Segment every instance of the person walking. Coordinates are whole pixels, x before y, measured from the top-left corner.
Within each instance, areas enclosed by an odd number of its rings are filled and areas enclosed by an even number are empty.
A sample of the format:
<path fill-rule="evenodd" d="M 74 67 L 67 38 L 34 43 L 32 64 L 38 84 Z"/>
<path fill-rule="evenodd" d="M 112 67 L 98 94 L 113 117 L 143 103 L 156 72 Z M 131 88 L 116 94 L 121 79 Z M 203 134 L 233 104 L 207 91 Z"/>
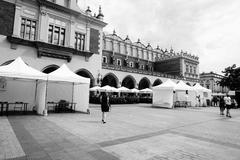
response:
<path fill-rule="evenodd" d="M 102 117 L 102 123 L 106 123 L 107 112 L 109 112 L 110 106 L 109 98 L 108 93 L 104 92 L 102 92 L 102 94 L 100 98 L 101 105 Z"/>
<path fill-rule="evenodd" d="M 224 97 L 220 97 L 219 104 L 220 111 L 220 115 L 224 115 L 225 105 Z"/>
<path fill-rule="evenodd" d="M 231 105 L 231 99 L 229 95 L 227 94 L 224 98 L 225 103 L 226 107 L 226 117 L 232 118 L 231 117 L 230 113 Z"/>

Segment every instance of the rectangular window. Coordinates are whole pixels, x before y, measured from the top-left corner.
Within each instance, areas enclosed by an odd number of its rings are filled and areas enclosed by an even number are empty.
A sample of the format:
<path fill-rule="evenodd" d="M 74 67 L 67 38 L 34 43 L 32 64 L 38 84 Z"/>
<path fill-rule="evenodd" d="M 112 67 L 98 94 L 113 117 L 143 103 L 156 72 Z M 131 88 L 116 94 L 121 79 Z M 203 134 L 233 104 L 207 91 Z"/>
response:
<path fill-rule="evenodd" d="M 119 59 L 117 59 L 117 65 L 120 66 L 121 66 L 121 60 Z"/>
<path fill-rule="evenodd" d="M 64 6 L 68 8 L 70 7 L 70 1 L 68 0 L 64 0 Z"/>
<path fill-rule="evenodd" d="M 196 67 L 192 67 L 194 68 L 194 74 L 196 74 Z"/>
<path fill-rule="evenodd" d="M 48 36 L 48 43 L 52 43 L 53 37 L 53 25 L 49 25 Z"/>
<path fill-rule="evenodd" d="M 24 18 L 22 18 L 21 22 L 20 37 L 26 39 L 31 40 L 35 40 L 36 38 L 36 21 L 34 21 Z"/>
<path fill-rule="evenodd" d="M 103 56 L 103 63 L 107 63 L 107 57 L 105 56 Z"/>
<path fill-rule="evenodd" d="M 190 73 L 192 73 L 192 66 L 190 66 Z"/>
<path fill-rule="evenodd" d="M 85 35 L 77 32 L 75 32 L 75 49 L 83 51 L 85 48 Z"/>
<path fill-rule="evenodd" d="M 187 74 L 189 71 L 189 67 L 190 66 L 186 65 L 186 70 Z"/>
<path fill-rule="evenodd" d="M 65 44 L 65 28 L 62 28 L 58 26 L 55 26 L 51 24 L 49 25 L 48 34 L 48 43 L 52 43 L 56 45 L 59 45 L 64 46 Z"/>

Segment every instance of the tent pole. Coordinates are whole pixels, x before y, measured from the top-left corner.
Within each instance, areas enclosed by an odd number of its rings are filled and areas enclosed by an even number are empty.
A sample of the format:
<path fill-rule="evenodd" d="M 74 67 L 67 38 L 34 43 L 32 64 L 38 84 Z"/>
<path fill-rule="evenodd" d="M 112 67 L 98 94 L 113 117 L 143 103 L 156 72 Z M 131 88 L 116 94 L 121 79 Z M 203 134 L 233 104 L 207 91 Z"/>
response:
<path fill-rule="evenodd" d="M 72 90 L 72 102 L 73 104 L 74 94 L 74 83 L 73 81 Z"/>
<path fill-rule="evenodd" d="M 37 92 L 38 82 L 38 80 L 36 80 L 36 81 L 35 94 L 34 101 L 36 107 Z"/>
<path fill-rule="evenodd" d="M 44 111 L 44 115 L 47 115 L 46 109 L 48 108 L 46 108 L 47 104 L 47 98 L 48 84 L 48 78 L 46 82 L 46 86 L 45 99 L 45 104 Z"/>

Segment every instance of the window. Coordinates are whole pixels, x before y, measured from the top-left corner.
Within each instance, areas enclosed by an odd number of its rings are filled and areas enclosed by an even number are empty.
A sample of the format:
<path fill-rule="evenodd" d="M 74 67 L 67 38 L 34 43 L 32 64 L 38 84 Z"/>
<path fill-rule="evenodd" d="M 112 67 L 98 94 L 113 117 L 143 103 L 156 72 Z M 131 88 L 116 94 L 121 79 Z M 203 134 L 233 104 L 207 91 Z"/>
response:
<path fill-rule="evenodd" d="M 141 69 L 144 70 L 145 66 L 143 65 L 141 65 Z"/>
<path fill-rule="evenodd" d="M 56 45 L 59 45 L 64 46 L 65 42 L 65 28 L 59 27 L 60 26 L 55 26 L 51 24 L 49 25 L 48 34 L 48 43 L 52 43 Z"/>
<path fill-rule="evenodd" d="M 80 50 L 82 50 L 83 52 L 85 45 L 85 35 L 77 32 L 75 32 L 75 49 Z"/>
<path fill-rule="evenodd" d="M 121 66 L 121 59 L 117 59 L 117 65 L 120 66 Z"/>
<path fill-rule="evenodd" d="M 107 63 L 107 57 L 105 56 L 103 56 L 103 63 Z"/>
<path fill-rule="evenodd" d="M 31 20 L 24 18 L 22 18 L 21 25 L 20 33 L 20 37 L 26 39 L 31 40 L 35 40 L 36 38 L 36 21 Z"/>
<path fill-rule="evenodd" d="M 189 71 L 189 67 L 190 66 L 186 65 L 186 70 L 187 74 Z"/>
<path fill-rule="evenodd" d="M 194 71 L 194 74 L 196 74 L 196 67 L 193 67 Z"/>
<path fill-rule="evenodd" d="M 192 66 L 190 66 L 190 73 L 192 73 Z"/>
<path fill-rule="evenodd" d="M 64 0 L 64 6 L 68 8 L 70 7 L 70 0 Z"/>
<path fill-rule="evenodd" d="M 134 63 L 132 62 L 129 63 L 131 68 L 135 67 L 134 66 Z"/>

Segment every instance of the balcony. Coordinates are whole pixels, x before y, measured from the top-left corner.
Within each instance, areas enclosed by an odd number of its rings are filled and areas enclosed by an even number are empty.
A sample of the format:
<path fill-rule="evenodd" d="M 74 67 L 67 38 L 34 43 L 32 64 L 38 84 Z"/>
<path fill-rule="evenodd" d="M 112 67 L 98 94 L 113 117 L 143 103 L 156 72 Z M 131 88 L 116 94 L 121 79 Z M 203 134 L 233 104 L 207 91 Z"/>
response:
<path fill-rule="evenodd" d="M 72 58 L 73 55 L 85 56 L 83 57 L 88 58 L 94 54 L 95 53 L 84 51 L 80 51 L 73 48 L 62 46 L 55 45 L 39 41 L 33 41 L 15 37 L 9 36 L 8 35 L 7 39 L 10 43 L 14 44 L 18 44 L 22 45 L 29 46 L 33 47 L 37 49 L 37 53 L 38 57 L 42 57 L 42 56 L 55 58 L 67 60 L 67 62 L 70 62 Z M 16 50 L 16 47 L 15 48 Z"/>

